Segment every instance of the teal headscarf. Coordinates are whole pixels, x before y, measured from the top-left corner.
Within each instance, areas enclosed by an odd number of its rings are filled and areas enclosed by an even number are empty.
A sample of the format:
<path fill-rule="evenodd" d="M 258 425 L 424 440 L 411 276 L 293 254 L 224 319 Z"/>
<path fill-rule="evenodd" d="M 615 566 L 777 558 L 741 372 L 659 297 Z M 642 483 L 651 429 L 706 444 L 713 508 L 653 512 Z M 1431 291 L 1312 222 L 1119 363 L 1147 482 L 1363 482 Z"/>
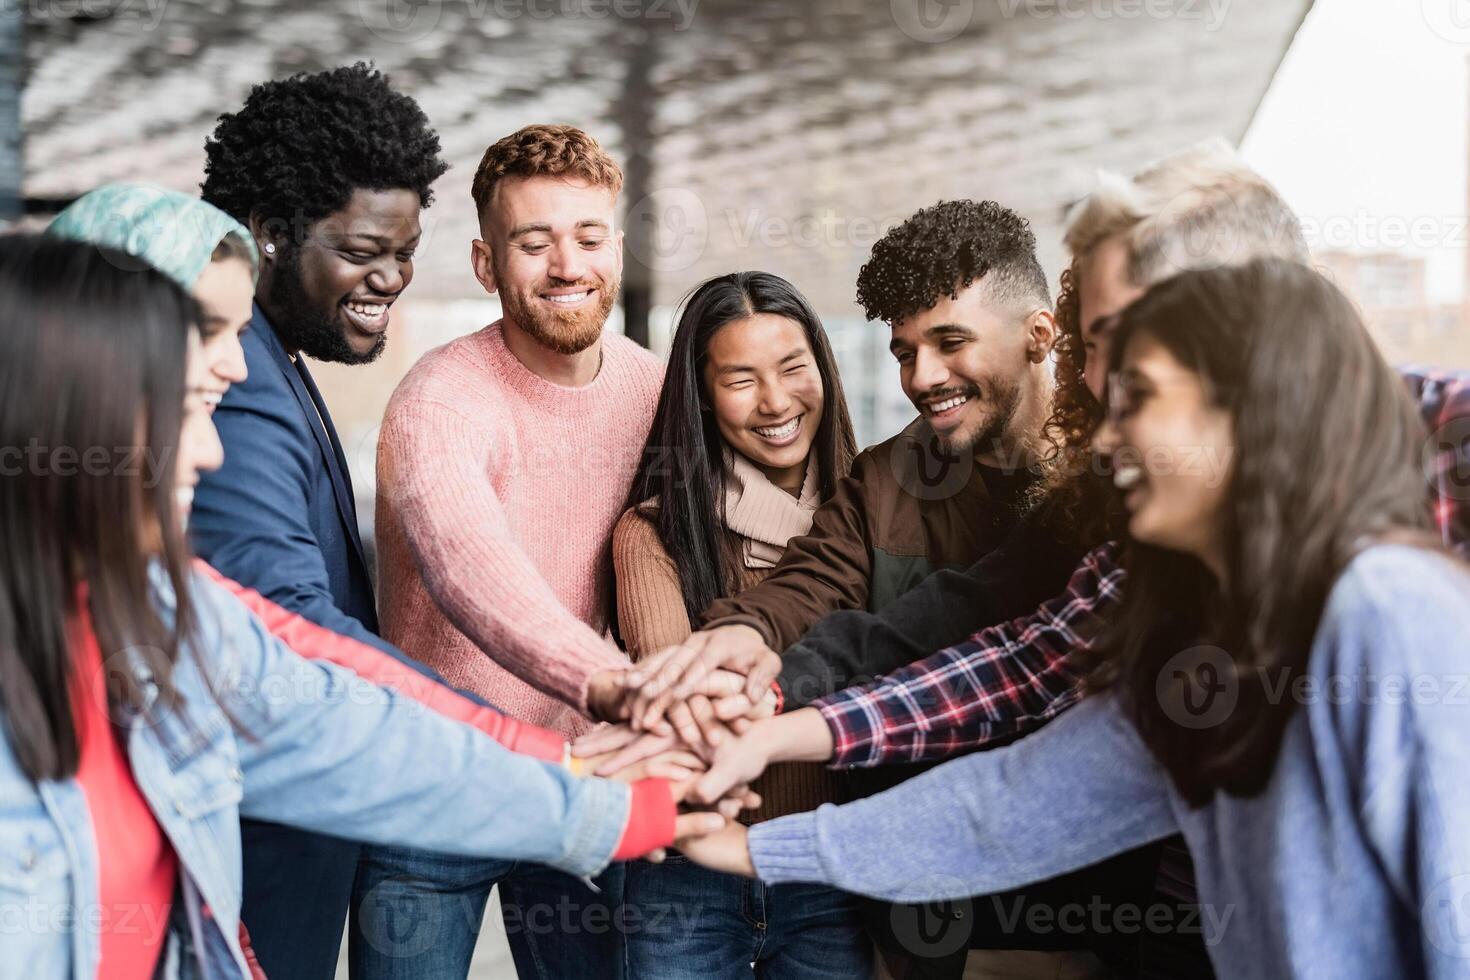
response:
<path fill-rule="evenodd" d="M 86 194 L 62 211 L 47 229 L 47 234 L 117 249 L 147 262 L 190 291 L 210 260 L 215 249 L 226 236 L 233 233 L 245 243 L 253 278 L 258 272 L 259 259 L 252 236 L 239 222 L 214 206 L 189 195 L 159 187 L 139 184 L 109 184 Z"/>

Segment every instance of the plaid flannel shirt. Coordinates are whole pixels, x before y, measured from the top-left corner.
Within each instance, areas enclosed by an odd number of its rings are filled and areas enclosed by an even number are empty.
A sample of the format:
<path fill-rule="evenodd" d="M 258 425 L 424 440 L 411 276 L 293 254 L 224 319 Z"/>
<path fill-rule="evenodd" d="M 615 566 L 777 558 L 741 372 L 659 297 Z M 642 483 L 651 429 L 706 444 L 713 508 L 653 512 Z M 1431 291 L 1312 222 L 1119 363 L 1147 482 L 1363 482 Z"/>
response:
<path fill-rule="evenodd" d="M 1120 603 L 1125 572 L 1118 564 L 1114 542 L 1090 551 L 1069 581 L 1065 591 L 1026 617 L 992 627 L 869 685 L 851 687 L 814 702 L 834 736 L 833 768 L 863 767 L 946 758 L 1031 731 L 1081 700 L 1081 677 L 1072 654 L 1089 649 L 1105 616 Z M 1448 548 L 1470 560 L 1470 375 L 1412 369 L 1402 372 L 1430 435 L 1422 454 L 1435 522 Z"/>

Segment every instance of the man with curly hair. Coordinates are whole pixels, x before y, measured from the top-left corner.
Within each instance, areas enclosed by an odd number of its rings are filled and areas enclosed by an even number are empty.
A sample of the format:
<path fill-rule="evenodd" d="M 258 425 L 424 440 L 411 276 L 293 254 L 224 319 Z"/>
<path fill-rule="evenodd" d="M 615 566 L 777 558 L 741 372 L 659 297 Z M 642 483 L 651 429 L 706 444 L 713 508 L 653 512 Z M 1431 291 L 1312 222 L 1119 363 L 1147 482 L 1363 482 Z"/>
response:
<path fill-rule="evenodd" d="M 1036 478 L 1042 426 L 1050 411 L 1052 380 L 1050 357 L 1056 331 L 1046 278 L 1035 253 L 1035 237 L 1025 219 L 997 203 L 956 200 L 922 209 L 880 239 L 859 274 L 856 297 L 870 319 L 887 323 L 903 390 L 920 415 L 900 434 L 861 453 L 833 498 L 817 511 L 810 535 L 794 540 L 772 575 L 754 588 L 710 606 L 700 633 L 639 669 L 652 679 L 633 708 L 635 717 L 660 696 L 660 678 L 676 678 L 690 661 L 703 657 L 718 661 L 737 649 L 784 650 L 829 612 L 882 610 L 939 569 L 965 569 L 1005 540 L 1024 513 Z M 891 925 L 904 916 L 875 905 L 869 924 L 890 962 L 908 977 L 959 976 L 965 951 L 935 942 L 920 950 L 909 936 L 895 936 Z M 865 796 L 917 774 L 915 767 L 893 767 L 855 779 L 852 791 Z M 916 907 L 913 919 L 930 913 Z"/>
<path fill-rule="evenodd" d="M 438 138 L 418 105 L 365 64 L 257 84 L 239 110 L 222 116 L 207 143 L 203 197 L 249 228 L 262 257 L 252 322 L 242 338 L 249 379 L 230 388 L 213 416 L 226 452 L 222 468 L 204 476 L 196 491 L 189 531 L 197 553 L 224 574 L 312 622 L 403 658 L 379 636 L 373 589 L 361 542 L 347 463 L 328 409 L 302 355 L 345 364 L 365 364 L 379 355 L 386 341 L 390 308 L 410 283 L 420 231 L 419 212 L 432 202 L 431 184 L 445 171 Z M 334 973 L 349 905 L 355 910 L 365 896 L 352 896 L 362 844 L 248 819 L 242 822 L 244 881 L 242 920 L 249 926 L 260 963 L 273 979 L 319 980 Z M 364 939 L 353 929 L 354 947 Z"/>

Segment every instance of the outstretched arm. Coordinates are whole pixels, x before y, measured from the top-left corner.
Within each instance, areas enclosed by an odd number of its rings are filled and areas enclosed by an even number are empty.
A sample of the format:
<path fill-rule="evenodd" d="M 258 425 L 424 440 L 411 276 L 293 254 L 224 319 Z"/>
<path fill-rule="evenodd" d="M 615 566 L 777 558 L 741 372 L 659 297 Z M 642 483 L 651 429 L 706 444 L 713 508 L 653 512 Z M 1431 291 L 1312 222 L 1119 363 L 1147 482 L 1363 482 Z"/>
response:
<path fill-rule="evenodd" d="M 1085 702 L 1043 730 L 1011 746 L 955 760 L 877 796 L 842 806 L 825 805 L 816 811 L 771 820 L 744 831 L 730 831 L 679 845 L 691 859 L 721 870 L 755 875 L 770 883 L 813 882 L 892 901 L 929 901 L 1005 891 L 1068 872 L 1178 832 L 1167 778 L 1109 695 Z"/>
<path fill-rule="evenodd" d="M 1080 700 L 1082 673 L 1075 655 L 1093 647 L 1104 621 L 1121 600 L 1125 571 L 1116 562 L 1112 544 L 1091 551 L 1073 573 L 1065 591 L 1026 616 L 982 631 L 964 642 L 938 652 L 871 685 L 845 689 L 813 703 L 834 734 L 833 766 L 858 767 L 945 758 L 1034 730 Z"/>
<path fill-rule="evenodd" d="M 866 684 L 967 638 L 985 628 L 1023 615 L 1060 590 L 1083 556 L 1082 549 L 1057 540 L 1037 510 L 1021 522 L 1002 545 L 965 570 L 940 569 L 876 613 L 861 609 L 838 610 L 825 616 L 781 654 L 778 680 L 788 711 L 853 685 Z"/>

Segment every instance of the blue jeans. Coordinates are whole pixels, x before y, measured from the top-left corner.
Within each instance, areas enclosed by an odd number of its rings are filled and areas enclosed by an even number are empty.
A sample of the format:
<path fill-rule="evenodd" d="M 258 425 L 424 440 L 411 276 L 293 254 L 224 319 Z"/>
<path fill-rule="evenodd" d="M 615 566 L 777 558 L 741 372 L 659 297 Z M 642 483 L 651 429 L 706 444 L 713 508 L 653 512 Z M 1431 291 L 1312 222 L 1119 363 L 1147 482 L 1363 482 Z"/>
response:
<path fill-rule="evenodd" d="M 636 862 L 627 865 L 628 976 L 637 980 L 730 980 L 757 977 L 767 980 L 864 980 L 872 975 L 871 944 L 863 931 L 855 897 L 825 886 L 797 884 L 770 885 L 702 868 L 672 851 L 664 865 Z"/>
<path fill-rule="evenodd" d="M 242 920 L 250 931 L 253 949 L 262 968 L 272 980 L 320 980 L 334 974 L 360 856 L 367 848 L 359 843 L 262 821 L 240 820 L 243 855 L 243 883 Z"/>
<path fill-rule="evenodd" d="M 523 980 L 623 980 L 625 926 L 616 917 L 621 914 L 625 867 L 615 864 L 594 880 L 596 891 L 573 875 L 529 862 L 473 859 L 398 848 L 377 847 L 364 851 L 352 899 L 357 915 L 349 940 L 349 964 L 352 980 L 450 980 L 467 976 L 492 886 L 499 885 L 502 916 L 518 976 Z"/>

